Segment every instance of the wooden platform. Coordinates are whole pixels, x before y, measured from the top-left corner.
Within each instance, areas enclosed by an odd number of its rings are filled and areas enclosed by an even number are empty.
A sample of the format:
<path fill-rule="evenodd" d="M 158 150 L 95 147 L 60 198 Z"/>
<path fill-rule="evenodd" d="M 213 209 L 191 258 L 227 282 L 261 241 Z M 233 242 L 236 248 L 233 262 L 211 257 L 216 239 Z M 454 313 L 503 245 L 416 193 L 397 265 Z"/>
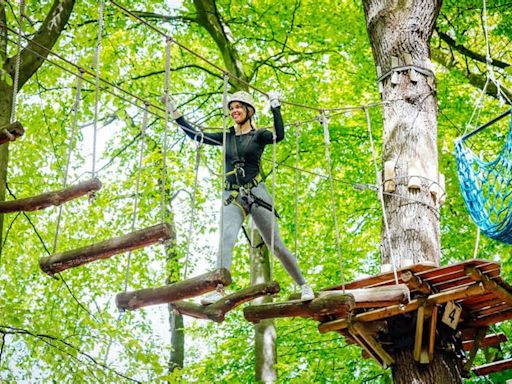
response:
<path fill-rule="evenodd" d="M 437 308 L 460 307 L 461 313 L 451 326 L 463 332 L 464 350 L 469 351 L 470 363 L 479 348 L 488 345 L 495 345 L 507 339 L 502 336 L 493 335 L 485 336 L 489 326 L 512 318 L 512 287 L 500 278 L 500 265 L 496 262 L 474 259 L 444 267 L 436 267 L 420 264 L 400 269 L 397 275 L 400 284 L 406 284 L 412 294 L 409 303 L 380 307 L 376 302 L 372 309 L 370 304 L 365 308 L 355 307 L 352 316 L 345 317 L 325 322 L 319 325 L 319 332 L 336 331 L 346 335 L 360 333 L 353 339 L 383 366 L 389 365 L 391 361 L 384 351 L 380 351 L 377 344 L 374 349 L 371 344 L 375 344 L 375 340 L 371 339 L 372 343 L 360 342 L 364 337 L 371 337 L 361 325 L 387 320 L 392 317 L 417 311 L 416 331 L 414 348 L 416 361 L 427 364 L 432 358 L 436 333 L 436 322 L 442 321 L 442 309 L 438 321 Z M 346 290 L 354 290 L 364 288 L 381 288 L 396 285 L 394 272 L 388 272 L 344 284 Z M 429 334 L 427 345 L 423 336 L 424 327 Z M 329 287 L 329 291 L 336 289 L 341 290 L 343 286 Z"/>

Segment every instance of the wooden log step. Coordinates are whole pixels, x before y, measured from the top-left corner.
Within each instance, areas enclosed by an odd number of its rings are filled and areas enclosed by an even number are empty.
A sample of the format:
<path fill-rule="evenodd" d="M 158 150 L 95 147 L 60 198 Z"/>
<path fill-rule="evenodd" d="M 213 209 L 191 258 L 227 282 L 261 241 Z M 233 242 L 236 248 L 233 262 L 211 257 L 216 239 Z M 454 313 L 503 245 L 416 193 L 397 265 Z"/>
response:
<path fill-rule="evenodd" d="M 8 201 L 0 202 L 0 213 L 7 213 L 21 211 L 32 211 L 46 208 L 50 206 L 57 206 L 71 200 L 99 190 L 102 185 L 98 178 L 93 178 L 62 190 L 50 192 L 27 198 Z"/>
<path fill-rule="evenodd" d="M 492 373 L 494 373 L 501 372 L 505 370 L 512 369 L 512 359 L 506 359 L 508 360 L 503 360 L 494 362 L 473 368 L 472 370 L 477 376 L 481 376 L 488 375 Z"/>
<path fill-rule="evenodd" d="M 354 297 L 355 304 L 355 308 L 374 308 L 385 307 L 405 303 L 409 300 L 409 290 L 406 284 L 397 284 L 399 285 L 394 285 L 378 287 L 351 289 L 346 289 L 344 292 Z M 334 293 L 343 293 L 343 291 L 335 290 L 337 291 L 322 291 L 315 293 L 315 297 L 319 298 Z M 290 300 L 298 300 L 300 297 L 300 293 L 290 295 Z"/>
<path fill-rule="evenodd" d="M 226 286 L 231 283 L 231 275 L 227 269 L 221 268 L 183 281 L 174 283 L 169 285 L 155 288 L 149 288 L 135 291 L 120 293 L 116 295 L 116 304 L 119 310 L 134 310 L 142 307 L 167 303 L 172 303 L 189 298 L 198 296 L 216 289 L 219 285 Z"/>
<path fill-rule="evenodd" d="M 101 259 L 105 259 L 117 254 L 145 247 L 172 237 L 172 230 L 169 224 L 165 223 L 163 224 L 158 224 L 148 228 L 135 231 L 129 234 L 107 240 L 80 248 L 73 250 L 55 254 L 49 257 L 40 258 L 39 263 L 42 270 L 50 275 L 63 271 L 70 268 L 79 266 Z"/>
<path fill-rule="evenodd" d="M 16 122 L 0 127 L 0 144 L 3 144 L 10 141 L 13 141 L 20 137 L 24 134 L 24 129 L 19 121 L 16 121 Z"/>
<path fill-rule="evenodd" d="M 309 302 L 302 302 L 298 300 L 278 303 L 272 303 L 250 306 L 244 308 L 244 316 L 249 322 L 257 323 L 262 320 L 281 317 L 299 317 L 310 318 L 320 321 L 325 319 L 330 315 L 338 317 L 345 317 L 352 313 L 355 306 L 354 296 L 336 291 L 330 292 Z"/>
<path fill-rule="evenodd" d="M 497 333 L 499 334 L 494 334 L 488 335 L 484 338 L 480 344 L 480 348 L 484 348 L 494 346 L 507 341 L 508 340 L 505 334 L 503 333 Z M 474 342 L 474 340 L 466 340 L 468 341 L 463 341 L 463 348 L 466 352 L 472 349 Z"/>
<path fill-rule="evenodd" d="M 270 295 L 278 293 L 280 289 L 278 282 L 272 282 L 270 283 L 264 283 L 255 285 L 226 296 L 215 303 L 206 306 L 188 302 L 181 301 L 172 303 L 172 306 L 178 313 L 200 319 L 211 320 L 217 322 L 221 322 L 225 319 L 225 314 L 232 309 L 246 302 L 262 296 Z"/>

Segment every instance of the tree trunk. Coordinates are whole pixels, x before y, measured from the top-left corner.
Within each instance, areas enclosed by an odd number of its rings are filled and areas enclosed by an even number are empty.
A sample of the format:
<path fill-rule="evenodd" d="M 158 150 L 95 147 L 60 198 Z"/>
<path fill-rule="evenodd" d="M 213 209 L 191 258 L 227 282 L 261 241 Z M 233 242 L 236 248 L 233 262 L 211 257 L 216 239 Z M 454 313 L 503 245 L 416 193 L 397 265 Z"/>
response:
<path fill-rule="evenodd" d="M 266 319 L 254 325 L 255 335 L 255 351 L 256 357 L 255 372 L 257 382 L 268 383 L 274 383 L 277 379 L 277 375 L 275 367 L 277 362 L 276 339 L 276 329 L 273 319 Z M 251 286 L 257 284 L 271 282 L 271 273 L 269 255 L 266 245 L 261 247 L 252 248 L 250 253 L 251 261 L 251 267 L 250 282 Z M 262 239 L 251 219 L 251 243 L 253 246 L 264 243 Z M 253 304 L 271 303 L 273 298 L 269 297 L 264 297 L 253 300 Z"/>
<path fill-rule="evenodd" d="M 383 225 L 382 238 L 382 262 L 389 263 L 395 258 L 397 267 L 407 264 L 423 262 L 432 262 L 438 265 L 440 257 L 440 238 L 439 213 L 434 199 L 429 190 L 433 182 L 438 180 L 437 141 L 437 102 L 434 78 L 430 58 L 429 42 L 441 5 L 441 0 L 364 0 L 364 8 L 368 32 L 378 73 L 381 78 L 381 87 L 383 103 L 383 162 L 393 161 L 396 178 L 396 194 L 407 199 L 385 196 L 385 207 L 389 234 Z M 434 362 L 421 366 L 413 360 L 411 347 L 395 354 L 396 363 L 393 367 L 393 375 L 396 383 L 460 383 L 460 362 L 449 352 L 436 350 Z M 418 188 L 408 188 L 409 176 L 420 176 Z M 391 69 L 412 64 L 412 68 L 392 71 Z"/>

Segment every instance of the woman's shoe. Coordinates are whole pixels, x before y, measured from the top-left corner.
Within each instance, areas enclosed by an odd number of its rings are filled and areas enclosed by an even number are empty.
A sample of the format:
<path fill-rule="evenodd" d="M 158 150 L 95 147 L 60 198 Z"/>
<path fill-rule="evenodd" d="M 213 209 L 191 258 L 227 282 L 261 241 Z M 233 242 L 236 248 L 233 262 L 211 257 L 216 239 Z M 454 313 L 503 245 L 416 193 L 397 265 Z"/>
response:
<path fill-rule="evenodd" d="M 310 286 L 306 284 L 303 284 L 301 287 L 301 301 L 310 301 L 314 299 L 315 297 L 314 293 Z"/>
<path fill-rule="evenodd" d="M 200 303 L 205 306 L 208 305 L 212 304 L 220 300 L 224 297 L 224 295 L 216 291 L 213 292 L 207 295 L 200 300 Z"/>

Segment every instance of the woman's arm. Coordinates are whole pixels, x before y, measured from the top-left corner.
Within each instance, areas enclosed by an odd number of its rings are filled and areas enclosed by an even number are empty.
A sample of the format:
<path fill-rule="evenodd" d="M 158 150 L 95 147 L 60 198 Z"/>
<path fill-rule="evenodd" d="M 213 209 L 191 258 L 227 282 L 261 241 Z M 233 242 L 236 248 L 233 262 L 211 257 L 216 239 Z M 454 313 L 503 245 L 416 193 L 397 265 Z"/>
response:
<path fill-rule="evenodd" d="M 280 106 L 275 107 L 270 107 L 273 115 L 275 134 L 276 132 L 276 143 L 284 139 L 285 135 L 284 130 L 284 125 L 281 113 Z M 266 144 L 273 144 L 273 132 L 269 130 L 262 130 L 258 136 L 258 142 Z"/>
<path fill-rule="evenodd" d="M 184 117 L 180 116 L 174 121 L 178 124 L 188 137 L 197 141 L 200 142 L 202 141 L 204 144 L 221 146 L 223 143 L 223 133 L 221 132 L 209 133 L 203 132 L 199 130 L 186 121 Z"/>

